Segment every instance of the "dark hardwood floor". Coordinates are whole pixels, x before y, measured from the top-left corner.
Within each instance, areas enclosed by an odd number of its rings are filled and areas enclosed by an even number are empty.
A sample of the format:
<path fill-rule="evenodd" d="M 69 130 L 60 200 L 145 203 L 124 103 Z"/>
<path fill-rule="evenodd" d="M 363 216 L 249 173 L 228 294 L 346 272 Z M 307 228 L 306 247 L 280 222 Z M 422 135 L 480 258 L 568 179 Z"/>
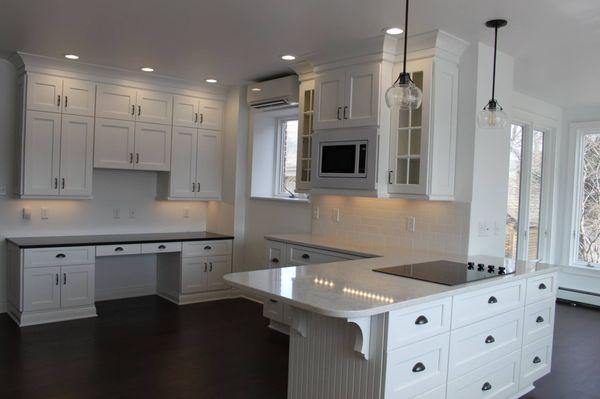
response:
<path fill-rule="evenodd" d="M 285 399 L 286 395 L 288 338 L 268 329 L 259 304 L 241 299 L 212 302 L 178 307 L 155 296 L 97 303 L 99 318 L 36 326 L 19 329 L 5 314 L 0 316 L 0 398 L 28 398 L 59 399 L 76 398 L 96 399 L 153 398 Z M 600 399 L 600 311 L 558 304 L 552 373 L 538 382 L 536 389 L 526 399 Z"/>

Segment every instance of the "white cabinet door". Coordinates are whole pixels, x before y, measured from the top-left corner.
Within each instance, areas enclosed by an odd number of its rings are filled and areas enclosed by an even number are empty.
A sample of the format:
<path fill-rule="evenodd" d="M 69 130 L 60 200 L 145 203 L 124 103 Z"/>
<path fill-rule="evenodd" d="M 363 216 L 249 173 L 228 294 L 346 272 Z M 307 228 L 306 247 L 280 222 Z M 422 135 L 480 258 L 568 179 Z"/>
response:
<path fill-rule="evenodd" d="M 94 167 L 99 168 L 126 169 L 133 169 L 135 126 L 135 122 L 108 119 L 96 118 L 94 139 Z"/>
<path fill-rule="evenodd" d="M 78 197 L 91 196 L 92 192 L 93 145 L 94 136 L 93 133 L 93 117 L 88 117 L 63 114 L 62 119 L 60 155 L 60 195 L 65 197 L 74 196 Z"/>
<path fill-rule="evenodd" d="M 63 89 L 62 112 L 68 114 L 87 116 L 94 116 L 95 104 L 95 90 L 96 86 L 94 82 L 71 79 L 64 79 L 63 84 Z"/>
<path fill-rule="evenodd" d="M 23 289 L 24 311 L 36 311 L 54 309 L 60 308 L 60 267 L 41 267 L 39 268 L 26 268 L 23 272 Z"/>
<path fill-rule="evenodd" d="M 27 109 L 30 110 L 52 112 L 60 112 L 61 107 L 63 82 L 62 78 L 52 76 L 29 73 L 27 76 Z"/>
<path fill-rule="evenodd" d="M 343 124 L 342 114 L 344 105 L 345 74 L 345 70 L 340 70 L 322 74 L 317 77 L 315 81 L 315 110 L 316 116 L 314 120 L 314 127 L 316 130 L 321 129 L 325 129 L 341 127 Z"/>
<path fill-rule="evenodd" d="M 96 117 L 101 118 L 110 118 L 124 120 L 134 120 L 137 114 L 136 105 L 136 89 L 121 86 L 111 85 L 103 85 L 101 84 L 97 86 L 96 103 Z"/>
<path fill-rule="evenodd" d="M 222 130 L 223 126 L 223 118 L 224 106 L 223 102 L 213 100 L 201 99 L 199 103 L 199 127 L 203 129 L 218 130 Z"/>
<path fill-rule="evenodd" d="M 182 261 L 181 286 L 181 292 L 184 294 L 201 292 L 206 290 L 208 269 L 208 262 L 206 257 L 199 257 L 197 258 L 183 258 Z"/>
<path fill-rule="evenodd" d="M 231 258 L 228 256 L 220 256 L 218 257 L 213 257 L 207 258 L 208 264 L 209 264 L 207 280 L 207 290 L 221 290 L 228 289 L 231 287 L 223 281 L 223 276 L 231 272 Z"/>
<path fill-rule="evenodd" d="M 199 102 L 198 98 L 182 96 L 174 96 L 173 125 L 181 127 L 196 127 L 199 120 L 199 114 L 198 110 Z"/>
<path fill-rule="evenodd" d="M 61 308 L 91 305 L 94 303 L 95 291 L 95 277 L 94 275 L 95 269 L 94 265 L 77 265 L 75 266 L 63 266 L 61 269 L 61 274 L 60 278 L 61 282 Z"/>
<path fill-rule="evenodd" d="M 345 96 L 344 107 L 342 113 L 345 127 L 375 126 L 379 124 L 379 93 L 380 63 L 369 64 L 353 67 L 346 70 Z"/>
<path fill-rule="evenodd" d="M 196 128 L 173 127 L 172 150 L 171 171 L 170 175 L 169 194 L 169 198 L 194 198 L 196 185 L 195 183 L 196 177 L 197 151 L 198 132 Z"/>
<path fill-rule="evenodd" d="M 222 136 L 221 132 L 198 130 L 198 137 L 197 168 L 196 189 L 196 197 L 203 199 L 221 199 L 222 168 L 223 158 Z"/>
<path fill-rule="evenodd" d="M 137 120 L 143 122 L 156 123 L 170 125 L 172 124 L 173 96 L 169 94 L 160 92 L 139 90 L 137 93 L 137 103 L 136 114 Z"/>
<path fill-rule="evenodd" d="M 267 241 L 267 255 L 266 264 L 268 268 L 280 268 L 286 266 L 285 262 L 286 256 L 286 244 L 281 242 L 275 241 Z"/>
<path fill-rule="evenodd" d="M 59 192 L 58 185 L 59 173 L 61 114 L 33 111 L 27 111 L 26 121 L 23 166 L 23 178 L 22 195 L 39 196 L 57 196 Z"/>
<path fill-rule="evenodd" d="M 171 133 L 172 129 L 170 125 L 163 125 L 148 123 L 143 123 L 137 122 L 135 128 L 135 153 L 134 168 L 140 170 L 169 171 L 171 164 Z"/>

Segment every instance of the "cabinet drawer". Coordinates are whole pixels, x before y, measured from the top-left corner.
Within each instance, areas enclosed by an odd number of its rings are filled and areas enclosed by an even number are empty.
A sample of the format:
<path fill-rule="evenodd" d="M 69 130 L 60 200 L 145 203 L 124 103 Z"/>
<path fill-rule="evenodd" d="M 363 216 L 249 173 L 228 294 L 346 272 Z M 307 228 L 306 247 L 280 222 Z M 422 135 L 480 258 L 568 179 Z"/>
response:
<path fill-rule="evenodd" d="M 411 398 L 425 393 L 446 382 L 449 339 L 449 332 L 420 342 L 416 345 L 406 346 L 386 353 L 385 399 L 398 399 Z"/>
<path fill-rule="evenodd" d="M 24 252 L 24 267 L 38 267 L 58 265 L 94 264 L 95 262 L 94 247 L 87 246 L 85 247 L 57 247 L 47 248 L 25 249 Z"/>
<path fill-rule="evenodd" d="M 416 396 L 415 395 L 414 399 L 445 399 L 446 397 L 446 387 L 447 386 L 443 385 L 439 387 L 432 390 Z"/>
<path fill-rule="evenodd" d="M 293 245 L 287 245 L 287 259 L 288 263 L 297 265 L 314 264 L 326 263 L 350 260 L 359 258 L 354 256 L 350 255 L 316 249 L 308 247 Z"/>
<path fill-rule="evenodd" d="M 556 280 L 556 274 L 552 274 L 531 278 L 527 280 L 527 296 L 526 300 L 527 304 L 529 304 L 543 300 L 556 297 L 557 287 Z"/>
<path fill-rule="evenodd" d="M 450 330 L 450 324 L 452 299 L 450 297 L 437 301 L 404 309 L 389 312 L 388 317 L 388 325 L 387 348 L 389 350 L 397 348 Z"/>
<path fill-rule="evenodd" d="M 476 291 L 457 295 L 453 297 L 452 328 L 455 329 L 478 321 L 487 318 L 524 306 L 525 300 L 525 281 L 522 280 Z"/>
<path fill-rule="evenodd" d="M 283 323 L 284 319 L 284 304 L 281 302 L 273 299 L 269 299 L 264 302 L 263 307 L 263 316 L 270 319 L 278 322 Z"/>
<path fill-rule="evenodd" d="M 449 379 L 454 379 L 476 369 L 483 368 L 492 361 L 519 349 L 522 343 L 523 321 L 523 312 L 521 308 L 516 310 L 452 331 L 450 341 Z"/>
<path fill-rule="evenodd" d="M 215 241 L 207 241 L 185 242 L 182 245 L 182 256 L 185 257 L 208 256 L 219 255 L 230 255 L 232 252 L 232 240 L 217 240 Z"/>
<path fill-rule="evenodd" d="M 278 268 L 285 267 L 286 245 L 285 243 L 274 241 L 267 241 L 267 251 L 266 266 L 269 268 Z"/>
<path fill-rule="evenodd" d="M 141 254 L 141 244 L 122 244 L 118 245 L 106 245 L 96 246 L 96 256 L 100 257 L 105 256 L 113 256 L 128 255 Z"/>
<path fill-rule="evenodd" d="M 553 334 L 555 313 L 555 302 L 554 298 L 549 300 L 540 302 L 526 306 L 524 318 L 524 333 L 523 344 L 526 345 L 546 336 Z"/>
<path fill-rule="evenodd" d="M 164 243 L 146 243 L 141 245 L 141 253 L 144 254 L 156 253 L 171 252 L 181 252 L 181 242 L 166 242 Z"/>
<path fill-rule="evenodd" d="M 523 389 L 528 386 L 532 385 L 533 382 L 550 372 L 551 368 L 552 348 L 553 336 L 549 336 L 524 347 L 522 351 L 521 364 L 521 368 L 520 389 Z"/>
<path fill-rule="evenodd" d="M 494 362 L 487 363 L 486 367 L 477 370 L 460 378 L 448 383 L 446 399 L 504 399 L 512 397 L 518 390 L 519 380 L 520 351 L 516 351 Z"/>

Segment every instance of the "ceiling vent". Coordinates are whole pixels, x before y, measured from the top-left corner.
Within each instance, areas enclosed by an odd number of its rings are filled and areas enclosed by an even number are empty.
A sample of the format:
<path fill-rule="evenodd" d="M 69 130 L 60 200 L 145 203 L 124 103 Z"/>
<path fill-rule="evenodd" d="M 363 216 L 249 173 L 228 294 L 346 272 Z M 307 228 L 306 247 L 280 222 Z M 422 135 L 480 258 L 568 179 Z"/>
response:
<path fill-rule="evenodd" d="M 293 107 L 298 105 L 299 91 L 299 84 L 297 75 L 292 75 L 284 77 L 249 85 L 247 91 L 247 101 L 249 106 L 255 109 L 266 111 L 271 110 Z"/>

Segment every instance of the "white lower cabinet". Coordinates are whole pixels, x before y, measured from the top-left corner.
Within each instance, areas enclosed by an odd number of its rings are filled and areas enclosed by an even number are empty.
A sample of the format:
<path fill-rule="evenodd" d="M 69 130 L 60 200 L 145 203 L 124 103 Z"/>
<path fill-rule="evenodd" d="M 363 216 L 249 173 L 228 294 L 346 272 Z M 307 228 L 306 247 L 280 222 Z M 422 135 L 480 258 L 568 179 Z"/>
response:
<path fill-rule="evenodd" d="M 206 257 L 184 258 L 182 261 L 182 268 L 181 291 L 188 294 L 207 291 L 222 290 L 230 288 L 223 280 L 223 276 L 231 272 L 231 256 L 213 256 L 211 257 Z"/>
<path fill-rule="evenodd" d="M 95 269 L 94 265 L 78 265 L 74 266 L 65 266 L 61 268 L 62 281 L 61 292 L 61 308 L 91 305 L 94 303 L 95 279 Z"/>
<path fill-rule="evenodd" d="M 521 362 L 521 366 L 520 389 L 524 389 L 533 384 L 534 381 L 549 373 L 551 368 L 552 350 L 553 338 L 551 334 L 545 338 L 539 340 L 531 344 L 524 347 L 522 351 Z"/>
<path fill-rule="evenodd" d="M 286 244 L 281 242 L 275 241 L 267 241 L 267 254 L 266 263 L 269 269 L 274 268 L 285 267 L 286 265 L 285 258 L 286 260 Z"/>

